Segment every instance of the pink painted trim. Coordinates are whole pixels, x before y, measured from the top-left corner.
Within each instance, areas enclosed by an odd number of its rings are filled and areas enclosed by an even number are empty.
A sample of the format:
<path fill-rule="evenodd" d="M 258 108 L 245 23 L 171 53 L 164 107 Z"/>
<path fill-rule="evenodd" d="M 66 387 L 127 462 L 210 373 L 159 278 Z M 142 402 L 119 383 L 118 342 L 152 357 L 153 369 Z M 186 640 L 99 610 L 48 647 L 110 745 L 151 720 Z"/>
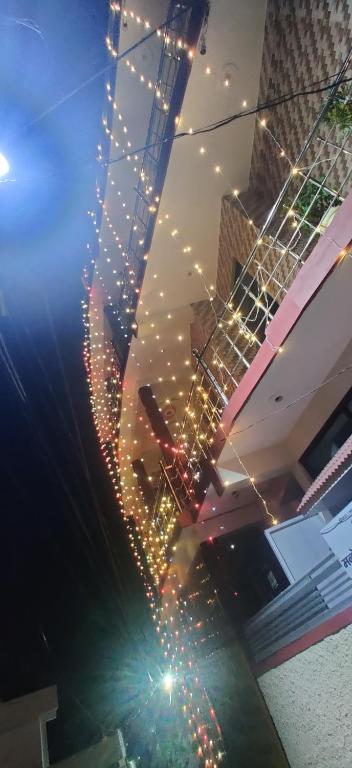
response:
<path fill-rule="evenodd" d="M 309 509 L 328 492 L 331 487 L 352 465 L 352 434 L 326 465 L 308 489 L 297 509 L 298 514 L 305 512 Z"/>
<path fill-rule="evenodd" d="M 217 430 L 213 447 L 213 458 L 218 458 L 225 442 L 224 433 L 228 435 L 235 420 L 275 357 L 278 349 L 283 343 L 302 314 L 337 264 L 342 250 L 348 246 L 352 239 L 352 193 L 351 191 L 337 212 L 327 230 L 319 239 L 315 247 L 292 284 L 267 329 L 267 337 L 259 349 L 250 367 L 246 372 L 224 411 L 222 419 L 223 427 Z"/>
<path fill-rule="evenodd" d="M 264 674 L 264 673 L 281 665 L 286 661 L 301 653 L 310 647 L 320 642 L 330 635 L 336 633 L 348 625 L 352 624 L 352 605 L 339 613 L 328 619 L 322 624 L 308 632 L 300 638 L 291 643 L 261 662 L 257 663 L 254 667 L 254 672 L 257 678 Z"/>

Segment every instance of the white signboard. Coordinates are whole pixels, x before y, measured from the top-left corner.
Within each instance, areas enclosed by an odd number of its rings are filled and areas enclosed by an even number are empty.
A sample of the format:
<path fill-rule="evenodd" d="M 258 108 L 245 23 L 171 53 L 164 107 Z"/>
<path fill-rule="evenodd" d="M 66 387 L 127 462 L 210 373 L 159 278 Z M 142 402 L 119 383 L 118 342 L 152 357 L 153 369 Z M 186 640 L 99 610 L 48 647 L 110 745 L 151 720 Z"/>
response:
<path fill-rule="evenodd" d="M 328 545 L 320 535 L 321 529 L 325 527 L 326 521 L 321 514 L 317 513 L 313 515 L 301 515 L 265 530 L 265 535 L 291 584 L 303 577 L 330 554 Z"/>
<path fill-rule="evenodd" d="M 330 523 L 321 530 L 321 534 L 328 545 L 346 571 L 346 574 L 352 578 L 352 503 L 351 503 L 339 513 L 334 518 Z"/>

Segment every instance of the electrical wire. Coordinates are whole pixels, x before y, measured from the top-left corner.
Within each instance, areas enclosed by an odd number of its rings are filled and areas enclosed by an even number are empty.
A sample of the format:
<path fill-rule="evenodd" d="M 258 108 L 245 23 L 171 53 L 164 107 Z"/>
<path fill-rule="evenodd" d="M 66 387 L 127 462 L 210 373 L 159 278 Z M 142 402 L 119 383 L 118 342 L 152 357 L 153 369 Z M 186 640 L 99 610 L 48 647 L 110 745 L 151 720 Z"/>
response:
<path fill-rule="evenodd" d="M 64 363 L 60 350 L 51 310 L 45 296 L 42 297 L 48 317 L 49 326 L 53 339 L 53 347 L 55 351 L 64 384 L 64 388 L 75 429 L 80 450 L 77 445 L 51 384 L 49 375 L 35 345 L 27 326 L 23 327 L 39 365 L 43 379 L 54 401 L 60 419 L 72 445 L 88 485 L 92 504 L 92 508 L 95 512 L 95 516 L 101 531 L 107 554 L 110 560 L 110 565 L 115 578 L 115 585 L 122 601 L 124 600 L 124 586 L 120 576 L 123 569 L 114 546 L 112 535 L 103 512 L 99 503 L 90 473 L 75 409 L 73 403 Z M 75 481 L 78 487 L 82 487 L 82 479 L 74 470 L 72 463 L 70 466 L 75 475 Z M 121 605 L 121 612 L 127 625 L 127 617 L 124 609 Z M 19 342 L 23 339 L 21 334 L 17 337 Z M 95 549 L 94 545 L 91 539 L 91 548 Z M 26 400 L 27 395 L 22 387 Z M 52 408 L 49 402 L 49 411 Z M 89 537 L 88 529 L 85 531 Z"/>
<path fill-rule="evenodd" d="M 43 299 L 46 312 L 48 318 L 50 331 L 54 341 L 54 347 L 58 361 L 66 395 L 76 434 L 78 447 L 77 451 L 80 457 L 84 471 L 88 480 L 90 480 L 89 470 L 84 450 L 80 431 L 74 406 L 62 356 L 60 349 L 53 319 L 49 304 L 46 297 L 44 295 Z"/>
<path fill-rule="evenodd" d="M 0 15 L 0 22 L 5 26 L 20 26 L 29 29 L 35 33 L 44 41 L 43 33 L 39 25 L 32 19 L 28 18 L 15 17 L 4 15 Z"/>
<path fill-rule="evenodd" d="M 316 393 L 342 375 L 347 372 L 352 370 L 352 364 L 350 364 L 326 379 L 320 384 L 307 391 L 283 406 L 267 414 L 243 428 L 231 433 L 231 438 L 241 434 L 242 434 L 275 416 L 288 410 L 305 399 Z"/>
<path fill-rule="evenodd" d="M 118 157 L 101 162 L 101 166 L 105 167 L 126 160 L 128 156 L 137 155 L 165 143 L 173 142 L 174 140 L 187 137 L 191 138 L 198 135 L 206 134 L 227 126 L 239 119 L 272 109 L 302 96 L 317 94 L 322 93 L 335 87 L 336 82 L 317 88 L 312 87 L 315 85 L 337 76 L 338 75 L 334 74 L 308 85 L 306 90 L 297 91 L 280 96 L 251 108 L 235 113 L 208 125 L 187 131 L 182 131 L 154 142 L 138 148 L 130 148 L 128 155 L 124 154 Z M 352 79 L 352 77 L 342 78 L 339 84 L 349 83 Z"/>
<path fill-rule="evenodd" d="M 202 4 L 205 0 L 194 0 L 181 9 L 173 16 L 169 18 L 145 35 L 116 57 L 114 61 L 104 66 L 71 91 L 42 113 L 33 121 L 26 126 L 27 129 L 35 125 L 69 100 L 74 96 L 115 66 L 128 55 L 129 55 L 139 47 L 157 34 L 158 30 L 163 29 L 179 18 L 190 10 Z"/>
<path fill-rule="evenodd" d="M 7 370 L 13 384 L 21 400 L 25 402 L 27 397 L 21 381 L 19 377 L 16 369 L 9 353 L 4 339 L 0 332 L 0 356 Z"/>
<path fill-rule="evenodd" d="M 16 375 L 11 375 L 11 379 L 16 391 L 22 402 L 24 415 L 37 442 L 45 463 L 53 476 L 59 479 L 60 484 L 69 500 L 71 507 L 74 511 L 79 524 L 79 527 L 83 535 L 82 544 L 92 569 L 100 573 L 100 569 L 98 564 L 95 559 L 96 553 L 96 548 L 79 508 L 66 481 L 65 477 L 55 457 L 50 443 L 44 435 L 40 425 L 33 411 L 30 399 L 26 390 L 22 383 L 15 366 L 8 353 L 11 363 L 10 370 L 7 364 L 7 361 L 2 358 L 8 370 L 14 371 Z"/>
<path fill-rule="evenodd" d="M 137 155 L 166 143 L 172 142 L 177 139 L 195 136 L 211 132 L 228 125 L 232 122 L 250 116 L 272 109 L 286 102 L 302 96 L 320 93 L 335 87 L 336 83 L 332 83 L 322 88 L 313 89 L 314 86 L 333 78 L 337 77 L 339 73 L 335 73 L 316 81 L 306 87 L 312 90 L 305 90 L 284 94 L 271 101 L 265 102 L 255 107 L 247 109 L 226 117 L 202 127 L 192 130 L 192 134 L 188 131 L 180 132 L 148 144 L 143 145 L 137 148 L 132 148 L 126 153 L 115 158 L 102 160 L 98 163 L 102 168 L 106 168 L 110 166 L 128 159 L 133 155 Z M 33 176 L 7 179 L 0 179 L 0 182 L 8 183 L 29 182 L 33 180 L 40 181 L 49 178 L 61 177 L 65 175 L 65 170 L 60 170 L 59 172 L 32 177 Z M 92 162 L 81 164 L 80 169 L 87 169 L 95 167 L 97 161 L 96 158 Z M 340 84 L 351 82 L 352 77 L 341 79 Z"/>

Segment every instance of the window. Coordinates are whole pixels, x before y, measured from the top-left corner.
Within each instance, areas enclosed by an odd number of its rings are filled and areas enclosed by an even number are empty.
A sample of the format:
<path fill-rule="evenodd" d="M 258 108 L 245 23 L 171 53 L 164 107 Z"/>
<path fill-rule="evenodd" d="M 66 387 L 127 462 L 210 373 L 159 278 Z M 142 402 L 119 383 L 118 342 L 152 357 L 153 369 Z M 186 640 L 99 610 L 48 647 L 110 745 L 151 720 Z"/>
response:
<path fill-rule="evenodd" d="M 264 302 L 272 315 L 274 315 L 278 307 L 278 305 L 269 294 L 265 294 L 258 286 L 257 282 L 248 271 L 242 275 L 240 284 L 237 286 L 234 298 L 235 309 L 239 306 L 239 310 L 248 330 L 254 334 L 261 343 L 264 342 L 266 325 L 270 322 L 270 318 L 267 319 L 265 310 L 259 307 L 255 301 L 259 298 L 264 306 Z M 235 285 L 242 271 L 242 266 L 239 262 L 235 261 L 234 278 Z M 264 298 L 266 295 L 266 302 Z"/>
<path fill-rule="evenodd" d="M 352 388 L 336 409 L 302 456 L 301 463 L 309 473 L 314 480 L 317 477 L 325 466 L 352 434 Z"/>

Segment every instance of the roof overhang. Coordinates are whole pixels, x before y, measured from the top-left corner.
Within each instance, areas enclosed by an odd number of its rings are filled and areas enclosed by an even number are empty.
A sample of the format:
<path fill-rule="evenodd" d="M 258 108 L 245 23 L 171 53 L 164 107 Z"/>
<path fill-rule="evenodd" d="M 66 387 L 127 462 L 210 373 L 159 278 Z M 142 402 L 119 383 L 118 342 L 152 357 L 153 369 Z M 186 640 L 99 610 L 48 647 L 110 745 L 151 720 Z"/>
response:
<path fill-rule="evenodd" d="M 223 415 L 222 426 L 217 433 L 218 467 L 243 476 L 229 483 L 219 498 L 211 485 L 200 512 L 199 520 L 221 513 L 229 504 L 228 498 L 238 482 L 243 483 L 243 477 L 255 476 L 257 482 L 288 470 L 304 451 L 310 441 L 352 384 L 352 347 L 351 343 L 352 307 L 350 292 L 352 277 L 352 262 L 348 249 L 352 236 L 352 195 L 350 193 L 327 231 L 321 238 L 291 287 L 267 329 L 267 335 L 253 362 L 234 393 Z M 338 312 L 338 322 L 333 321 Z"/>

